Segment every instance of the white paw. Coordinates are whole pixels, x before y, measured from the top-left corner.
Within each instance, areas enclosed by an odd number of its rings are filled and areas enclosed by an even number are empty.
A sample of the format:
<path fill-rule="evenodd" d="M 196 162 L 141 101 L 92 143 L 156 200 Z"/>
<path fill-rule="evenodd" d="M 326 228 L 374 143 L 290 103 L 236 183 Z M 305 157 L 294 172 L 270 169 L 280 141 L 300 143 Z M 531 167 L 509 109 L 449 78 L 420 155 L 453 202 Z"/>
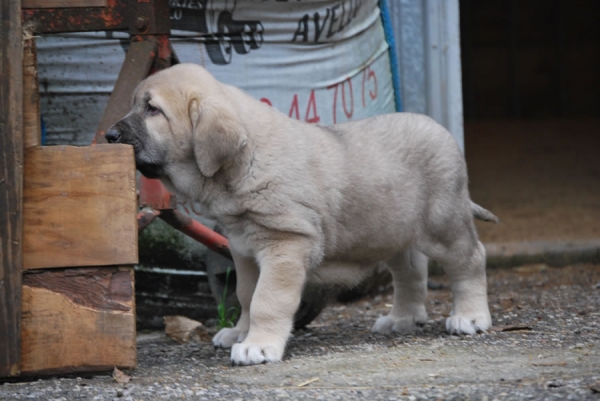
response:
<path fill-rule="evenodd" d="M 269 345 L 239 343 L 233 345 L 231 353 L 231 361 L 233 365 L 253 365 L 267 363 L 280 362 L 283 356 L 284 351 L 284 347 L 281 347 Z"/>
<path fill-rule="evenodd" d="M 390 315 L 379 317 L 372 328 L 372 332 L 382 334 L 388 335 L 393 332 L 407 334 L 413 333 L 417 330 L 418 326 L 427 322 L 428 316 L 423 307 L 423 310 L 413 314 L 408 314 L 398 317 L 394 317 Z"/>
<path fill-rule="evenodd" d="M 450 316 L 446 321 L 446 329 L 449 334 L 462 334 L 473 335 L 478 332 L 487 331 L 491 326 L 491 318 L 488 312 L 477 316 L 455 315 Z"/>
<path fill-rule="evenodd" d="M 236 328 L 223 328 L 213 337 L 212 342 L 214 347 L 226 348 L 230 348 L 236 343 L 242 342 L 245 338 L 247 334 L 247 331 L 241 331 Z"/>

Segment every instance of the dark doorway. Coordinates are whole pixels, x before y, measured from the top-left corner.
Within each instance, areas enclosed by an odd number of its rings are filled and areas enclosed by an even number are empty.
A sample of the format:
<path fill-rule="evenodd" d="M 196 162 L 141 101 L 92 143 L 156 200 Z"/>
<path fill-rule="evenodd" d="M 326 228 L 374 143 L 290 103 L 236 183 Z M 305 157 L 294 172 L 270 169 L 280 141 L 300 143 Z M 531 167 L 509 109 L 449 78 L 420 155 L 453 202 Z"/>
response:
<path fill-rule="evenodd" d="M 600 239 L 600 0 L 461 0 L 461 31 L 465 128 L 465 145 L 473 198 L 499 215 L 503 222 L 500 226 L 480 225 L 480 233 L 484 241 L 498 243 L 529 241 L 582 241 Z"/>

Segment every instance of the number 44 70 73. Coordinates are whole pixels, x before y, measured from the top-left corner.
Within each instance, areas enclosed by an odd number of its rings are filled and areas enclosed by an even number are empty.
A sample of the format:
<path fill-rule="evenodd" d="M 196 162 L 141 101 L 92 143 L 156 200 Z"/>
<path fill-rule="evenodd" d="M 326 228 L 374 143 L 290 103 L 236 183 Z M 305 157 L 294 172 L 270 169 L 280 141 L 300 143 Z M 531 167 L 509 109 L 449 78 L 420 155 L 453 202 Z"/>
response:
<path fill-rule="evenodd" d="M 332 103 L 331 111 L 333 124 L 337 123 L 338 117 L 338 109 L 340 106 L 347 120 L 351 120 L 354 114 L 355 108 L 355 88 L 360 90 L 360 97 L 361 101 L 359 107 L 366 108 L 368 104 L 376 99 L 378 93 L 376 72 L 369 67 L 366 67 L 358 74 L 339 83 L 327 87 L 325 91 L 318 91 L 312 89 L 307 101 L 304 115 L 304 121 L 311 123 L 319 123 L 321 120 L 317 105 L 317 92 L 320 100 L 324 94 L 331 94 L 330 100 Z M 301 119 L 300 108 L 300 101 L 297 93 L 293 95 L 288 115 L 290 118 Z M 272 102 L 267 98 L 260 98 L 261 101 L 272 106 Z"/>

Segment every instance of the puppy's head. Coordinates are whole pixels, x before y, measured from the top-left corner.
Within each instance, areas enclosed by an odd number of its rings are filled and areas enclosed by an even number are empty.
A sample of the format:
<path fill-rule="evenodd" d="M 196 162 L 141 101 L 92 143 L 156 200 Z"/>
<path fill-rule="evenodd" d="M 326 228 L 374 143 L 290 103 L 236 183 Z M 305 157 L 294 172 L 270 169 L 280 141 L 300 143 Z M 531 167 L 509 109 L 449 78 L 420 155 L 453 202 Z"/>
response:
<path fill-rule="evenodd" d="M 245 146 L 247 137 L 243 126 L 238 119 L 224 87 L 203 68 L 192 64 L 181 64 L 154 74 L 139 84 L 133 95 L 130 112 L 106 132 L 106 139 L 111 143 L 124 143 L 134 146 L 136 166 L 143 175 L 149 178 L 169 177 L 174 182 L 173 178 L 179 174 L 188 173 L 195 168 L 203 177 L 211 177 L 228 162 Z"/>

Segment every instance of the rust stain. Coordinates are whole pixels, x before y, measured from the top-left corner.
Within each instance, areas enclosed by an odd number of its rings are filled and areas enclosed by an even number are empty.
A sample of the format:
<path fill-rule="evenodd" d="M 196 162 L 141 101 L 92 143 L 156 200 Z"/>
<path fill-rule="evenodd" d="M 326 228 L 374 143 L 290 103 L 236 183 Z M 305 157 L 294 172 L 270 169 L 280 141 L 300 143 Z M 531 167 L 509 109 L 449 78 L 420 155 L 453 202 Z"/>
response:
<path fill-rule="evenodd" d="M 35 26 L 35 31 L 40 33 L 53 32 L 68 32 L 98 30 L 124 29 L 128 28 L 124 24 L 127 6 L 123 0 L 108 0 L 106 7 L 61 8 L 49 8 L 25 9 L 21 12 L 23 21 L 31 21 Z"/>
<path fill-rule="evenodd" d="M 118 4 L 117 0 L 108 0 L 108 6 L 101 12 L 100 18 L 104 21 L 107 26 L 115 26 L 120 25 L 123 21 L 123 15 L 119 14 L 116 10 Z"/>

